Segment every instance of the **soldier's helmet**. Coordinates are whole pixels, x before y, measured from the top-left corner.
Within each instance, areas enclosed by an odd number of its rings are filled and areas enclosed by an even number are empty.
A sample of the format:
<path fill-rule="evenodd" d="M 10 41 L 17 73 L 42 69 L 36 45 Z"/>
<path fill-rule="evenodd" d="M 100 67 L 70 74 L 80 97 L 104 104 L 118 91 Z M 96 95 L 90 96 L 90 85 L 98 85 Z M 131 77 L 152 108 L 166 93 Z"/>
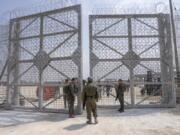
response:
<path fill-rule="evenodd" d="M 124 80 L 121 79 L 117 80 L 122 82 Z"/>
<path fill-rule="evenodd" d="M 87 81 L 88 79 L 88 83 L 92 83 L 93 81 L 94 80 L 90 77 L 88 77 Z"/>

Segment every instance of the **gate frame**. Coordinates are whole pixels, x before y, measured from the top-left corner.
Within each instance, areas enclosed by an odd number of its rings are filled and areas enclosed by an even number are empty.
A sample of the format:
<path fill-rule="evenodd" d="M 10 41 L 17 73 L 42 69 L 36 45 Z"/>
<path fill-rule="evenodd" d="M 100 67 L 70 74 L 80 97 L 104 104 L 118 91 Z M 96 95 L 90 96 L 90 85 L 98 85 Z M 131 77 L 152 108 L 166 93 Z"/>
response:
<path fill-rule="evenodd" d="M 12 45 L 13 47 L 15 43 L 13 41 L 12 36 L 12 32 L 14 33 L 23 31 L 30 26 L 31 26 L 31 24 L 38 19 L 40 19 L 40 25 L 39 29 L 40 29 L 39 35 L 23 37 L 19 38 L 17 34 L 17 36 L 16 40 L 19 41 L 23 40 L 30 39 L 38 38 L 40 42 L 39 45 L 39 51 L 42 50 L 43 42 L 43 38 L 47 36 L 59 35 L 57 34 L 60 33 L 66 33 L 66 31 L 49 33 L 45 34 L 44 35 L 43 30 L 44 22 L 43 24 L 44 18 L 57 13 L 62 13 L 68 11 L 73 11 L 77 12 L 77 20 L 78 28 L 74 27 L 73 34 L 70 35 L 64 42 L 68 41 L 72 37 L 76 34 L 78 35 L 78 40 L 77 38 L 78 44 L 78 51 L 80 52 L 78 58 L 80 58 L 79 63 L 80 61 L 80 65 L 75 64 L 78 68 L 78 78 L 80 81 L 80 91 L 82 91 L 82 63 L 82 35 L 82 20 L 81 5 L 75 5 L 67 7 L 66 7 L 49 11 L 45 11 L 45 12 L 28 15 L 11 19 L 9 25 L 9 34 L 8 59 L 7 70 L 8 68 L 7 83 L 7 91 L 6 108 L 9 109 L 13 108 L 28 109 L 46 112 L 66 112 L 65 110 L 57 109 L 48 109 L 44 107 L 48 106 L 47 104 L 43 105 L 43 87 L 47 85 L 48 84 L 43 83 L 42 78 L 42 73 L 44 69 L 42 71 L 38 70 L 39 75 L 38 84 L 30 84 L 32 83 L 25 84 L 21 84 L 18 82 L 15 84 L 10 84 L 9 79 L 10 81 L 10 72 L 15 69 L 10 69 L 13 63 L 11 61 Z M 38 94 L 39 99 L 38 106 L 37 106 L 32 103 L 31 104 L 36 108 L 30 107 L 23 107 L 13 106 L 12 104 L 12 100 L 19 100 L 19 96 L 21 96 L 18 89 L 19 86 L 39 86 L 40 89 Z M 21 20 L 32 19 L 30 18 L 34 19 L 28 23 L 22 30 L 14 31 L 12 31 L 13 23 L 20 22 Z M 79 94 L 77 97 L 77 113 L 80 114 L 82 113 L 81 100 L 81 98 Z M 20 64 L 19 63 L 19 52 L 17 49 L 17 55 L 18 59 L 15 63 L 15 66 Z M 16 78 L 15 76 L 18 72 L 19 68 L 17 67 L 16 74 L 12 77 Z M 13 85 L 18 88 L 16 88 L 11 90 L 11 86 L 13 86 Z M 65 84 L 54 84 L 59 86 L 61 87 Z M 12 91 L 15 91 L 15 98 L 12 94 Z M 21 74 L 24 74 L 29 71 L 28 70 L 23 73 Z M 14 104 L 19 105 L 18 101 Z M 62 23 L 61 21 L 59 19 L 59 23 Z M 64 25 L 68 26 L 68 24 L 64 23 L 65 24 Z M 73 58 L 74 55 L 69 56 Z M 52 17 L 52 19 L 56 19 L 54 18 Z M 34 64 L 31 66 L 35 66 Z M 57 100 L 53 100 L 53 102 Z M 69 27 L 71 27 L 70 24 Z M 20 48 L 19 45 L 18 48 Z"/>
<path fill-rule="evenodd" d="M 163 31 L 164 30 L 162 24 L 161 26 L 162 20 L 162 19 L 166 18 L 167 23 L 165 28 L 167 29 L 167 33 L 166 37 L 168 41 L 171 53 L 171 54 L 172 56 L 172 47 L 171 34 L 170 19 L 168 14 L 126 14 L 120 15 L 116 14 L 116 15 L 111 14 L 103 15 L 99 14 L 97 15 L 89 15 L 89 36 L 90 62 L 89 60 L 90 66 L 90 76 L 93 77 L 93 68 L 92 64 L 93 62 L 93 58 L 97 59 L 93 56 L 92 48 L 93 44 L 93 40 L 97 38 L 92 37 L 95 36 L 96 36 L 104 31 L 117 24 L 116 23 L 112 23 L 112 24 L 104 28 L 100 31 L 98 32 L 93 35 L 93 24 L 92 24 L 95 19 L 118 18 L 116 19 L 123 19 L 118 22 L 119 23 L 125 19 L 127 19 L 128 31 L 127 36 L 119 36 L 120 38 L 124 37 L 128 38 L 128 43 L 129 49 L 127 50 L 132 50 L 132 39 L 133 39 L 131 23 L 131 19 L 142 18 L 146 19 L 147 18 L 157 18 L 158 23 L 158 27 L 157 29 L 158 33 L 157 37 L 156 35 L 153 36 L 158 38 L 158 40 L 159 44 L 164 46 L 165 42 L 165 38 L 161 38 L 164 36 Z M 171 92 L 172 97 L 171 102 L 166 104 L 152 105 L 140 105 L 138 101 L 138 103 L 135 103 L 135 94 L 134 85 L 135 83 L 133 77 L 133 69 L 128 71 L 130 71 L 130 83 L 131 101 L 130 105 L 131 106 L 127 105 L 128 108 L 157 108 L 164 107 L 162 108 L 171 107 L 175 107 L 176 105 L 176 97 L 175 84 L 173 66 L 173 55 L 172 57 L 171 55 L 171 59 L 172 66 L 169 66 L 171 72 L 172 82 L 172 94 Z M 158 59 L 159 59 L 160 64 L 161 68 L 162 68 L 162 63 L 163 63 L 161 59 L 162 57 L 162 47 L 160 47 L 160 58 L 155 58 Z M 135 37 L 152 37 L 149 35 L 135 35 Z M 144 97 L 140 102 L 144 100 L 144 101 L 149 97 Z M 146 25 L 148 25 L 145 22 L 141 21 Z M 161 69 L 161 75 L 162 77 L 162 71 L 163 69 Z M 153 26 L 150 26 L 149 24 L 149 27 L 152 27 L 154 30 Z M 166 84 L 164 82 L 160 84 Z M 106 74 L 106 75 L 110 73 L 111 71 Z M 103 104 L 102 106 L 99 107 L 103 107 Z M 119 61 L 123 62 L 120 60 L 119 60 Z M 104 36 L 99 36 L 102 37 Z"/>

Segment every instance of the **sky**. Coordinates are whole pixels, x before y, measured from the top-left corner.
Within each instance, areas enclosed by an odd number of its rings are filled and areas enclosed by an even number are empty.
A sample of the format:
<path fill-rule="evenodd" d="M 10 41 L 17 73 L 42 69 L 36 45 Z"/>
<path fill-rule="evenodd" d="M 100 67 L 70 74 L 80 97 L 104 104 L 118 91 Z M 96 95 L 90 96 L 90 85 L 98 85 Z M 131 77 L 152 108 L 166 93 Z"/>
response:
<path fill-rule="evenodd" d="M 12 10 L 18 7 L 22 7 L 30 5 L 37 2 L 39 0 L 1 0 L 0 7 L 0 13 L 1 13 Z"/>
<path fill-rule="evenodd" d="M 31 5 L 33 5 L 41 3 L 41 4 L 43 3 L 56 1 L 58 0 L 1 0 L 0 7 L 0 13 L 2 14 L 4 12 L 12 10 L 19 7 L 23 7 Z M 114 4 L 126 5 L 126 6 L 131 4 L 134 5 L 134 3 L 137 4 L 145 4 L 143 3 L 147 4 L 159 1 L 165 2 L 165 3 L 169 1 L 167 0 L 80 0 L 82 1 L 92 5 L 93 4 L 100 5 L 98 4 L 103 5 L 108 5 L 113 3 Z M 180 0 L 174 0 L 174 2 L 179 3 L 178 1 Z M 75 1 L 80 1 L 78 0 L 72 0 Z"/>
<path fill-rule="evenodd" d="M 108 8 L 113 6 L 120 9 L 122 8 L 126 9 L 130 8 L 128 9 L 134 8 L 139 6 L 145 9 L 145 11 L 148 6 L 156 7 L 156 4 L 160 3 L 161 6 L 163 5 L 162 2 L 166 4 L 166 5 L 168 9 L 168 0 L 70 0 L 73 1 L 81 1 L 84 6 L 82 7 L 84 8 L 83 15 L 84 13 L 83 20 L 83 31 L 84 33 L 88 33 L 88 20 L 88 16 L 84 16 L 90 13 L 88 9 L 103 8 Z M 14 9 L 20 9 L 28 7 L 27 9 L 33 7 L 38 7 L 38 5 L 49 5 L 49 3 L 53 5 L 53 3 L 60 2 L 62 2 L 62 0 L 0 0 L 0 17 L 6 13 L 13 10 Z M 88 53 L 89 43 L 88 35 L 83 37 L 83 55 L 89 54 Z M 88 77 L 89 59 L 87 56 L 83 61 L 84 64 L 83 69 L 85 73 L 84 74 L 84 78 Z M 176 6 L 180 8 L 180 0 L 173 0 Z M 165 8 L 164 7 L 160 7 L 163 8 Z"/>

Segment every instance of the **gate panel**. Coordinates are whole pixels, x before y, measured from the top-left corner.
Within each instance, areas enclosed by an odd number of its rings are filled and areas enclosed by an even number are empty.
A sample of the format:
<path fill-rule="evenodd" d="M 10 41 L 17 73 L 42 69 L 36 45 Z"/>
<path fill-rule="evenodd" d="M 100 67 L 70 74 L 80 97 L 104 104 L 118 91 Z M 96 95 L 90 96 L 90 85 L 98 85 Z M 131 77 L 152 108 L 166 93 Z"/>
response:
<path fill-rule="evenodd" d="M 7 78 L 7 67 L 6 69 L 7 65 L 8 49 L 8 44 L 9 30 L 8 25 L 0 25 L 0 55 L 1 53 L 0 62 L 0 105 L 4 105 L 6 101 L 7 95 L 6 97 L 7 92 L 6 94 L 7 90 L 6 92 L 7 86 L 6 88 L 7 84 L 6 82 Z"/>
<path fill-rule="evenodd" d="M 32 108 L 45 111 L 47 110 L 51 110 L 55 111 L 64 110 L 64 106 L 63 91 L 62 87 L 65 79 L 78 78 L 80 82 L 82 80 L 81 67 L 81 7 L 78 5 L 74 6 L 55 10 L 33 15 L 17 18 L 11 20 L 11 36 L 10 40 L 11 42 L 10 59 L 11 61 L 9 65 L 9 76 L 8 80 L 9 84 L 9 97 L 13 91 L 13 97 L 9 98 L 9 102 L 15 103 L 15 106 L 19 106 L 25 108 L 31 107 Z M 76 101 L 76 107 L 80 112 L 80 98 L 78 94 Z"/>
<path fill-rule="evenodd" d="M 104 86 L 104 91 L 107 95 L 108 90 L 107 83 L 111 84 L 110 97 L 105 94 L 100 103 L 100 104 L 105 106 L 108 105 L 115 105 L 117 104 L 114 100 L 115 91 L 113 87 L 116 82 L 120 78 L 124 80 L 127 85 L 127 90 L 125 93 L 125 100 L 127 105 L 139 107 L 144 106 L 148 107 L 151 106 L 175 106 L 173 66 L 172 61 L 172 50 L 170 30 L 169 15 L 152 15 L 91 15 L 90 18 L 90 74 L 97 82 L 98 87 L 102 85 L 101 90 Z"/>

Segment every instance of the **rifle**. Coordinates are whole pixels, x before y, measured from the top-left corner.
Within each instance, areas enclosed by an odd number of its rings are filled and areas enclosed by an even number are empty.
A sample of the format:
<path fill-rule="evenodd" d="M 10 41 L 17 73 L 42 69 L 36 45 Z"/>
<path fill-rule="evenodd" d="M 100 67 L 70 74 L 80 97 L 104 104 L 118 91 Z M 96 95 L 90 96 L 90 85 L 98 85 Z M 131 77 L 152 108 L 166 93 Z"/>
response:
<path fill-rule="evenodd" d="M 115 101 L 117 101 L 119 97 L 119 94 L 117 94 Z"/>
<path fill-rule="evenodd" d="M 83 110 L 85 110 L 86 100 L 87 96 L 86 98 L 86 93 L 85 93 L 83 101 Z"/>

